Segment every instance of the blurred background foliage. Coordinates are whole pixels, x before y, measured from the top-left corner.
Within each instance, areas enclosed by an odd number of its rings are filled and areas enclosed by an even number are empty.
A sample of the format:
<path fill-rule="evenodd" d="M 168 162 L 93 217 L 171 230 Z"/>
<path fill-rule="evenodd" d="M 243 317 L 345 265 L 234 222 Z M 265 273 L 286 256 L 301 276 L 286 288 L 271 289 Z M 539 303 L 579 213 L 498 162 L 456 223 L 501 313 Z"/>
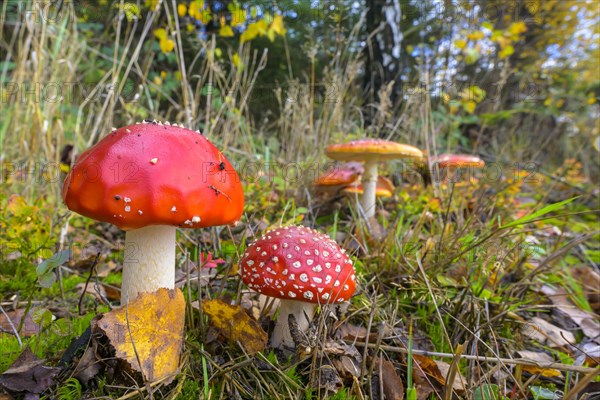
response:
<path fill-rule="evenodd" d="M 377 136 L 410 142 L 433 154 L 444 151 L 476 152 L 492 161 L 535 163 L 542 169 L 552 170 L 571 157 L 581 162 L 587 178 L 599 177 L 598 152 L 599 133 L 599 5 L 596 1 L 532 0 L 490 1 L 338 0 L 314 2 L 302 0 L 236 2 L 191 0 L 69 1 L 42 2 L 23 0 L 8 0 L 0 5 L 0 75 L 3 117 L 0 126 L 1 158 L 12 162 L 59 161 L 61 148 L 72 143 L 78 152 L 94 143 L 114 126 L 122 126 L 145 118 L 178 121 L 203 132 L 240 159 L 263 160 L 274 154 L 281 161 L 313 161 L 321 156 L 313 151 L 342 136 Z"/>

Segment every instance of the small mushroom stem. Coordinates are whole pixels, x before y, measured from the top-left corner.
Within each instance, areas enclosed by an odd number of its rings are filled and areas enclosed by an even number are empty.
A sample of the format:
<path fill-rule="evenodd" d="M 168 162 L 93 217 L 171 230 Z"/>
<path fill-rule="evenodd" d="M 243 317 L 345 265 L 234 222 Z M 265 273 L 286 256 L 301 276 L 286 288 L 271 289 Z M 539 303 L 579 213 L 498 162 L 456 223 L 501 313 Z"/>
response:
<path fill-rule="evenodd" d="M 148 226 L 143 228 L 127 231 L 125 246 L 121 293 L 121 304 L 123 305 L 135 299 L 140 292 L 154 292 L 161 288 L 173 289 L 175 284 L 175 272 L 176 227 L 171 226 Z"/>
<path fill-rule="evenodd" d="M 363 194 L 361 198 L 361 205 L 366 219 L 373 217 L 375 215 L 376 195 L 376 189 L 378 174 L 378 163 L 376 159 L 366 160 L 364 168 L 364 172 L 362 181 L 363 187 Z"/>
<path fill-rule="evenodd" d="M 289 329 L 288 318 L 290 314 L 294 315 L 298 328 L 299 332 L 306 332 L 317 308 L 317 304 L 300 301 L 285 299 L 280 299 L 280 308 L 278 318 L 271 339 L 271 346 L 275 348 L 288 347 L 293 349 L 295 345 Z"/>

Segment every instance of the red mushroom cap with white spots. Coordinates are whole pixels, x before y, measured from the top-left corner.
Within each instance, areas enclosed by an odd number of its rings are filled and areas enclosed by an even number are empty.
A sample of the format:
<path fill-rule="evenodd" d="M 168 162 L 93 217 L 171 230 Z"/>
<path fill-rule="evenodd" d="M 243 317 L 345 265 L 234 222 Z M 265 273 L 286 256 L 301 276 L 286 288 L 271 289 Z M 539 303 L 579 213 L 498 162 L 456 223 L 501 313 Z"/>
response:
<path fill-rule="evenodd" d="M 114 130 L 95 145 L 81 154 L 64 182 L 62 196 L 68 208 L 80 214 L 100 221 L 109 222 L 125 230 L 141 228 L 150 225 L 172 225 L 184 228 L 198 228 L 233 223 L 239 220 L 243 211 L 244 195 L 240 179 L 232 165 L 218 149 L 199 133 L 174 124 L 144 121 L 140 123 Z"/>
<path fill-rule="evenodd" d="M 325 303 L 342 302 L 350 299 L 356 288 L 356 279 L 352 261 L 341 247 L 326 235 L 312 229 L 301 226 L 288 226 L 266 232 L 261 238 L 249 245 L 240 262 L 242 278 L 245 284 L 252 289 L 271 297 L 317 303 Z"/>

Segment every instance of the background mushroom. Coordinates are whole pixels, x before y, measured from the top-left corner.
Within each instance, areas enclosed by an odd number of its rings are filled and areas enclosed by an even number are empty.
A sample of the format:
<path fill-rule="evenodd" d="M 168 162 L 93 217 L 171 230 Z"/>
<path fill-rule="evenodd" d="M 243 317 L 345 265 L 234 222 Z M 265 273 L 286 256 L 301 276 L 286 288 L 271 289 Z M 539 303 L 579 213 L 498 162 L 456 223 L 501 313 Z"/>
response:
<path fill-rule="evenodd" d="M 363 175 L 362 182 L 364 190 L 360 203 L 366 218 L 372 218 L 375 214 L 375 198 L 376 186 L 378 174 L 378 162 L 386 160 L 408 158 L 415 159 L 419 159 L 423 156 L 421 151 L 415 147 L 390 141 L 379 139 L 361 139 L 342 144 L 334 144 L 327 147 L 326 151 L 326 155 L 332 159 L 344 161 L 365 161 L 364 167 L 365 171 Z"/>
<path fill-rule="evenodd" d="M 126 230 L 126 238 L 121 295 L 121 303 L 126 304 L 141 292 L 153 292 L 160 288 L 174 288 L 175 268 L 176 228 L 198 228 L 233 223 L 241 217 L 244 202 L 242 186 L 236 171 L 222 153 L 201 134 L 177 125 L 163 124 L 157 121 L 140 123 L 115 130 L 91 148 L 82 153 L 65 180 L 62 194 L 65 203 L 70 210 L 99 221 L 108 222 Z"/>
<path fill-rule="evenodd" d="M 437 167 L 443 179 L 438 179 L 435 181 L 450 182 L 456 183 L 457 179 L 454 175 L 457 169 L 469 168 L 469 176 L 467 176 L 467 183 L 471 177 L 471 169 L 481 169 L 485 167 L 485 162 L 477 156 L 464 154 L 442 154 L 432 158 L 431 162 L 433 173 Z M 436 176 L 435 172 L 434 176 Z"/>
<path fill-rule="evenodd" d="M 395 189 L 394 185 L 387 177 L 379 176 L 377 180 L 376 189 L 376 197 L 381 197 L 388 198 L 392 196 Z M 342 193 L 348 195 L 362 195 L 364 192 L 363 186 L 361 183 L 355 182 L 355 184 L 350 185 L 342 189 Z"/>
<path fill-rule="evenodd" d="M 326 195 L 327 196 L 334 196 L 342 189 L 356 182 L 360 177 L 364 171 L 363 163 L 355 162 L 349 162 L 334 167 L 328 170 L 317 178 L 313 183 L 318 192 Z"/>
<path fill-rule="evenodd" d="M 271 346 L 276 347 L 294 347 L 288 324 L 289 315 L 293 315 L 301 332 L 307 330 L 318 304 L 337 303 L 348 300 L 354 292 L 356 285 L 356 279 L 352 262 L 343 249 L 334 241 L 326 235 L 312 229 L 301 226 L 289 226 L 266 232 L 261 238 L 249 245 L 240 262 L 242 280 L 250 288 L 262 294 L 280 299 L 281 304 L 275 328 L 271 338 Z"/>

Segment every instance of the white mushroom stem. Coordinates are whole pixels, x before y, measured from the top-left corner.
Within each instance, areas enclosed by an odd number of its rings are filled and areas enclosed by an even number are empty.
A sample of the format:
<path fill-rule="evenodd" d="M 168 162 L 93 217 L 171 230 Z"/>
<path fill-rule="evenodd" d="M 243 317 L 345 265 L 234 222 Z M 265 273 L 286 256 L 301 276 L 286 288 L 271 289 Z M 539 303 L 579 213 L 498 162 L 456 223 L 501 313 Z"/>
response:
<path fill-rule="evenodd" d="M 363 179 L 362 178 L 363 192 L 361 199 L 361 205 L 366 219 L 370 218 L 375 215 L 376 197 L 376 190 L 378 174 L 378 163 L 377 159 L 369 159 L 365 161 Z"/>
<path fill-rule="evenodd" d="M 121 298 L 122 306 L 135 299 L 140 292 L 154 292 L 161 288 L 173 289 L 175 282 L 175 260 L 176 238 L 176 228 L 172 226 L 149 226 L 143 228 L 127 231 L 124 254 L 124 261 L 122 277 Z"/>
<path fill-rule="evenodd" d="M 294 315 L 300 333 L 306 332 L 315 313 L 317 307 L 317 303 L 311 303 L 300 301 L 285 299 L 280 299 L 280 309 L 276 324 L 271 339 L 271 346 L 275 348 L 280 348 L 284 347 L 294 348 L 295 345 L 290 332 L 288 321 L 290 314 Z"/>

